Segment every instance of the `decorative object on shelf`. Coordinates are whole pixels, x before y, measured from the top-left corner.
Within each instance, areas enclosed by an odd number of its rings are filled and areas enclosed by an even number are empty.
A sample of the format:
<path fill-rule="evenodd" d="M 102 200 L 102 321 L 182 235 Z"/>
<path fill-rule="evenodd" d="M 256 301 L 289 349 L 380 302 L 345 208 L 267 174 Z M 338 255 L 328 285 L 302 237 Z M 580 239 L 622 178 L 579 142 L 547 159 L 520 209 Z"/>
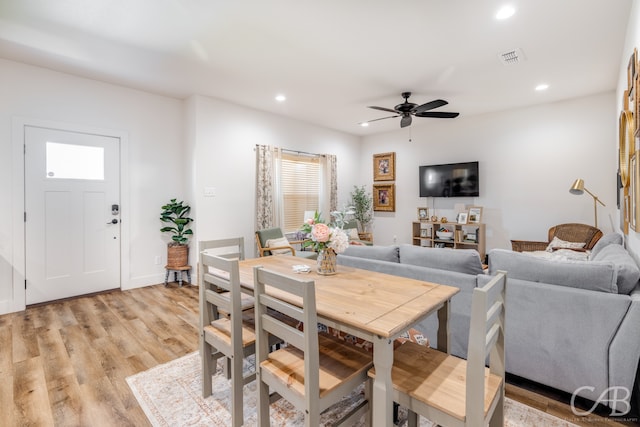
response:
<path fill-rule="evenodd" d="M 438 220 L 438 219 L 437 215 L 433 215 L 432 217 L 431 215 L 431 221 L 433 222 L 437 222 Z"/>
<path fill-rule="evenodd" d="M 595 226 L 597 229 L 597 203 L 599 203 L 603 206 L 606 206 L 599 198 L 588 190 L 584 185 L 584 179 L 577 179 L 576 180 L 571 187 L 569 191 L 571 194 L 578 195 L 582 195 L 585 191 L 594 198 L 594 206 Z M 632 217 L 634 211 L 632 209 Z"/>
<path fill-rule="evenodd" d="M 160 219 L 164 223 L 171 223 L 171 226 L 166 226 L 161 228 L 160 232 L 167 232 L 172 234 L 172 242 L 168 243 L 167 260 L 167 268 L 173 269 L 188 266 L 188 241 L 193 232 L 189 227 L 193 219 L 187 216 L 190 210 L 190 206 L 181 201 L 178 202 L 177 199 L 171 199 L 169 203 L 163 206 Z"/>
<path fill-rule="evenodd" d="M 452 240 L 454 235 L 454 232 L 450 229 L 445 227 L 441 227 L 440 229 L 436 231 L 436 234 L 439 239 L 444 240 Z"/>
<path fill-rule="evenodd" d="M 426 229 L 421 229 L 420 232 L 420 237 L 426 238 L 429 237 L 428 232 L 428 230 Z"/>
<path fill-rule="evenodd" d="M 355 186 L 350 195 L 351 197 L 351 204 L 354 212 L 353 217 L 358 221 L 358 228 L 360 233 L 366 233 L 374 219 L 373 212 L 373 198 L 371 193 L 366 192 L 364 184 L 362 187 Z"/>
<path fill-rule="evenodd" d="M 317 273 L 327 275 L 336 273 L 336 254 L 345 251 L 349 245 L 348 235 L 339 227 L 325 224 L 318 212 L 315 212 L 314 218 L 306 220 L 301 229 L 308 238 L 302 243 L 302 247 L 311 247 L 314 251 L 318 253 L 317 262 Z"/>
<path fill-rule="evenodd" d="M 442 217 L 440 221 L 442 223 L 447 223 L 448 221 L 446 217 Z"/>
<path fill-rule="evenodd" d="M 373 184 L 373 193 L 374 211 L 382 211 L 395 212 L 395 184 Z"/>
<path fill-rule="evenodd" d="M 373 154 L 373 181 L 395 181 L 395 152 L 388 152 L 390 153 Z"/>
<path fill-rule="evenodd" d="M 473 206 L 468 208 L 468 222 L 471 224 L 476 224 L 482 222 L 481 220 L 482 214 L 482 207 L 477 206 Z"/>
<path fill-rule="evenodd" d="M 467 224 L 468 217 L 468 213 L 466 212 L 460 212 L 458 215 L 457 219 L 457 223 L 460 224 Z"/>
<path fill-rule="evenodd" d="M 428 221 L 429 217 L 428 212 L 428 208 L 424 207 L 426 208 L 418 208 L 418 219 L 422 221 Z"/>

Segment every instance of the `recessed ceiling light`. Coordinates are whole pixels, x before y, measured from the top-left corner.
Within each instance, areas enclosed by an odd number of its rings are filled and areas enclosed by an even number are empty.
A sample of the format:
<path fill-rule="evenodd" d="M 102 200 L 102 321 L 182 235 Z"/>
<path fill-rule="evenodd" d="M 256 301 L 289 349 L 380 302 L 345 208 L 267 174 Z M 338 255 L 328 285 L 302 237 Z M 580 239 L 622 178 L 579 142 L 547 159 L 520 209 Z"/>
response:
<path fill-rule="evenodd" d="M 510 5 L 506 5 L 501 8 L 500 8 L 496 14 L 496 19 L 501 20 L 507 19 L 514 15 L 515 13 L 515 8 Z"/>
<path fill-rule="evenodd" d="M 367 122 L 364 122 L 360 123 L 360 126 L 364 127 L 368 127 L 369 125 L 369 123 Z"/>
<path fill-rule="evenodd" d="M 549 87 L 549 85 L 545 83 L 544 83 L 537 85 L 535 88 L 536 91 L 543 91 L 548 89 Z"/>
<path fill-rule="evenodd" d="M 276 101 L 280 102 L 284 102 L 286 100 L 286 96 L 282 94 L 278 94 L 280 95 L 276 95 L 275 100 L 276 98 Z"/>

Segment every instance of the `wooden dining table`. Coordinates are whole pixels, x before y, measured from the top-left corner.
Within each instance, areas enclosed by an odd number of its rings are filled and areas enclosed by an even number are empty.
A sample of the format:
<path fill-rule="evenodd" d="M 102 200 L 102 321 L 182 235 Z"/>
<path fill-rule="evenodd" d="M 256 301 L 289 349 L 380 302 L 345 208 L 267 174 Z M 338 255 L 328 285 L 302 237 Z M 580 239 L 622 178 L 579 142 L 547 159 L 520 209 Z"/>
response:
<path fill-rule="evenodd" d="M 315 280 L 318 321 L 328 326 L 369 341 L 373 343 L 373 361 L 376 372 L 371 405 L 373 427 L 393 425 L 393 408 L 391 371 L 393 360 L 393 340 L 428 316 L 437 313 L 439 324 L 437 345 L 439 350 L 449 352 L 449 338 L 448 321 L 451 298 L 460 290 L 455 287 L 401 277 L 377 272 L 338 265 L 337 274 L 327 276 L 316 273 L 316 261 L 290 256 L 270 256 L 240 261 L 240 282 L 245 291 L 253 291 L 253 270 L 256 266 L 305 280 Z M 307 265 L 312 268 L 310 273 L 294 273 L 293 265 Z"/>

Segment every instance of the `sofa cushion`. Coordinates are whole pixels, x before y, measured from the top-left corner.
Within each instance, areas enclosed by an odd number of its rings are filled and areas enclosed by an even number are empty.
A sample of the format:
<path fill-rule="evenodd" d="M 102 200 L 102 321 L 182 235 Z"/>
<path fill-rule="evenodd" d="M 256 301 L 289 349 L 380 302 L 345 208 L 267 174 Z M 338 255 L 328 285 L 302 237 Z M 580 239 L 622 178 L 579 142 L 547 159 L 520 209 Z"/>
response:
<path fill-rule="evenodd" d="M 616 281 L 616 265 L 610 261 L 566 261 L 542 259 L 528 254 L 501 249 L 492 249 L 489 254 L 489 272 L 493 275 L 498 270 L 506 270 L 509 278 L 520 279 L 530 281 L 610 293 L 618 293 L 618 288 Z"/>
<path fill-rule="evenodd" d="M 613 262 L 617 269 L 617 280 L 618 292 L 622 294 L 629 294 L 635 287 L 640 279 L 640 270 L 634 260 L 624 247 L 620 245 L 614 244 L 610 244 L 597 252 L 595 257 L 592 257 L 592 262 L 603 261 L 609 261 Z"/>
<path fill-rule="evenodd" d="M 472 249 L 460 249 L 454 250 L 448 249 L 423 247 L 405 244 L 400 246 L 399 251 L 400 263 L 439 269 L 475 275 L 483 273 L 482 264 L 478 252 Z"/>
<path fill-rule="evenodd" d="M 371 259 L 398 263 L 399 261 L 398 246 L 373 246 L 351 245 L 343 252 L 344 255 Z"/>
<path fill-rule="evenodd" d="M 599 239 L 591 250 L 590 259 L 592 259 L 597 256 L 598 253 L 605 247 L 612 244 L 623 245 L 623 239 L 622 235 L 618 233 L 613 232 L 605 235 Z"/>

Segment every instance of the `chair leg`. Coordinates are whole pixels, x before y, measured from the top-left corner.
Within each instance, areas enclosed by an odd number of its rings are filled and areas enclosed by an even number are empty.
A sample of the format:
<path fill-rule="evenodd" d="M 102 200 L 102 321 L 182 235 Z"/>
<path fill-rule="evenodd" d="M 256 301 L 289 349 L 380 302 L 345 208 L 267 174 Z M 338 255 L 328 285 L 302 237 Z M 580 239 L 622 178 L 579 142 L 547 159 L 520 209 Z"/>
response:
<path fill-rule="evenodd" d="M 269 389 L 268 385 L 261 381 L 259 371 L 257 371 L 257 377 L 256 377 L 258 389 L 257 416 L 260 427 L 270 427 L 270 402 Z"/>
<path fill-rule="evenodd" d="M 417 427 L 418 425 L 418 414 L 410 410 L 408 410 L 408 427 Z"/>
<path fill-rule="evenodd" d="M 212 377 L 216 370 L 216 361 L 212 357 L 212 346 L 204 341 L 202 347 L 202 352 L 201 356 L 202 360 L 202 395 L 204 399 L 212 394 Z"/>
<path fill-rule="evenodd" d="M 243 389 L 244 385 L 243 366 L 243 359 L 241 356 L 237 356 L 232 359 L 231 367 L 232 371 L 231 373 L 232 393 L 232 423 L 233 427 L 240 427 L 244 424 L 243 411 Z M 225 359 L 230 360 L 230 357 Z"/>
<path fill-rule="evenodd" d="M 494 411 L 489 422 L 489 426 L 492 427 L 504 426 L 504 394 L 501 395 Z"/>
<path fill-rule="evenodd" d="M 373 387 L 373 383 L 372 379 L 368 378 L 364 384 L 364 397 L 368 402 L 369 406 L 369 410 L 365 414 L 365 426 L 370 427 L 372 424 L 372 407 Z"/>

